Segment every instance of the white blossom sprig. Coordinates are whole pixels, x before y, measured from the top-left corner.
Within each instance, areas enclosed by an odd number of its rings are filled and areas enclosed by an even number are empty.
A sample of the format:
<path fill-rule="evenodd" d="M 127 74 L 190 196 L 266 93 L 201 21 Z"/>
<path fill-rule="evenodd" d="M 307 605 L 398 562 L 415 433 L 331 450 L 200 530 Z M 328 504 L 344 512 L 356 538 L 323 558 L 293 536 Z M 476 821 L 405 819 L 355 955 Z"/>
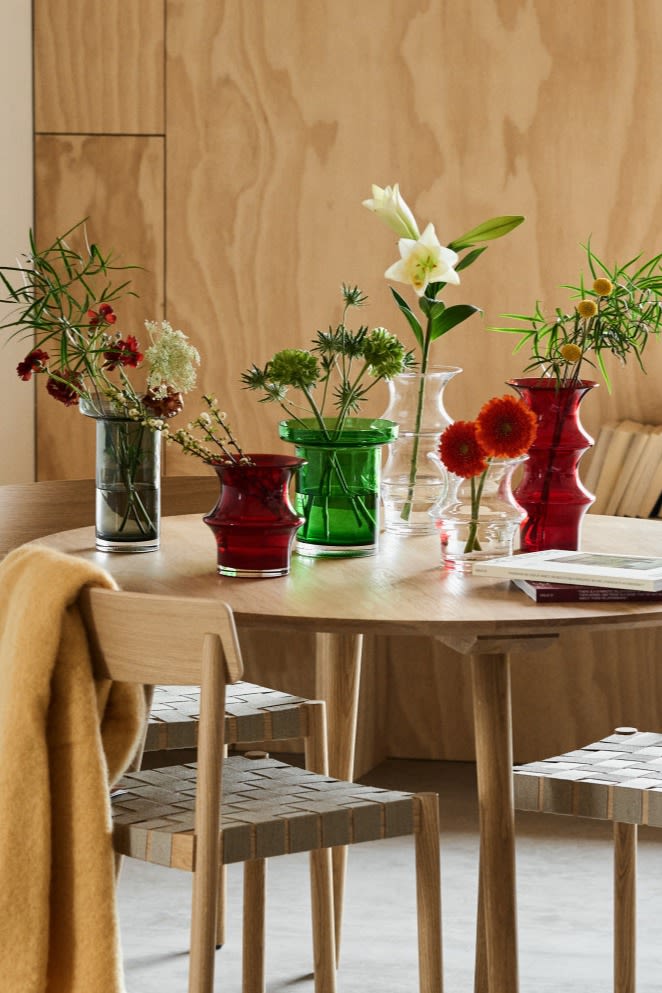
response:
<path fill-rule="evenodd" d="M 230 463 L 245 465 L 253 465 L 253 460 L 243 452 L 228 422 L 226 412 L 220 410 L 217 399 L 213 395 L 205 394 L 202 398 L 208 409 L 203 411 L 184 428 L 180 428 L 174 431 L 169 428 L 165 417 L 147 416 L 138 407 L 127 411 L 129 417 L 139 421 L 152 430 L 160 432 L 167 444 L 178 444 L 184 453 L 198 458 L 207 464 Z M 201 433 L 201 438 L 195 432 Z"/>

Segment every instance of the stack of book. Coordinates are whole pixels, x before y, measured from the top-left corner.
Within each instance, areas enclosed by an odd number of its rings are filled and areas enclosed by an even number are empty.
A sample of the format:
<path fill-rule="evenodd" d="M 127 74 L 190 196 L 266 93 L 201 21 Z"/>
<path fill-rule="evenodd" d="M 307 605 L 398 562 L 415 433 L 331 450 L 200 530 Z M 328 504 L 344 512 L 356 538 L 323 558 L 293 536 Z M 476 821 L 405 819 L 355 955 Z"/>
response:
<path fill-rule="evenodd" d="M 498 558 L 474 563 L 473 575 L 511 580 L 515 586 L 537 602 L 639 601 L 662 601 L 662 557 L 622 555 L 561 550 L 547 550 Z"/>
<path fill-rule="evenodd" d="M 591 462 L 583 480 L 585 487 L 597 497 L 591 509 L 591 513 L 646 518 L 660 514 L 660 496 L 662 492 L 662 426 L 641 424 L 632 420 L 605 423 L 600 430 L 592 454 Z"/>

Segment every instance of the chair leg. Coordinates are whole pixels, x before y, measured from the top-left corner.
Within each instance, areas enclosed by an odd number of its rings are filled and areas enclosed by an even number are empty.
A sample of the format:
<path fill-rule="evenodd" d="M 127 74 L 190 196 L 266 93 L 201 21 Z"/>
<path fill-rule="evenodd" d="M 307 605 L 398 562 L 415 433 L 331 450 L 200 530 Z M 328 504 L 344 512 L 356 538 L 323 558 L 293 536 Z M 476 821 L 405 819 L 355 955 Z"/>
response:
<path fill-rule="evenodd" d="M 635 993 L 636 969 L 636 873 L 637 851 L 637 825 L 614 822 L 614 993 Z"/>
<path fill-rule="evenodd" d="M 485 935 L 484 896 L 483 885 L 484 885 L 482 869 L 479 861 L 478 901 L 477 912 L 476 939 L 474 993 L 489 993 L 488 986 L 487 953 Z"/>
<path fill-rule="evenodd" d="M 225 942 L 225 927 L 226 915 L 225 911 L 227 894 L 227 867 L 223 864 L 219 868 L 216 919 L 216 950 L 219 950 Z M 224 758 L 228 757 L 228 746 L 226 742 L 223 751 Z"/>
<path fill-rule="evenodd" d="M 310 852 L 311 908 L 313 941 L 315 993 L 336 993 L 336 956 L 333 883 L 331 850 L 327 848 Z"/>
<path fill-rule="evenodd" d="M 326 720 L 326 708 L 322 701 L 311 701 L 304 705 L 307 712 L 307 734 L 304 740 L 305 748 L 305 764 L 307 769 L 323 775 L 329 775 L 329 767 Z M 345 873 L 348 849 L 344 846 L 332 849 L 333 903 L 334 937 L 336 964 L 337 969 L 339 962 Z"/>
<path fill-rule="evenodd" d="M 216 950 L 220 949 L 225 942 L 225 912 L 227 893 L 227 875 L 226 866 L 222 865 L 219 870 L 216 918 Z"/>
<path fill-rule="evenodd" d="M 243 927 L 242 987 L 243 993 L 265 993 L 265 973 L 264 966 L 266 929 L 265 922 L 266 862 L 263 858 L 244 862 Z"/>
<path fill-rule="evenodd" d="M 417 794 L 418 822 L 415 835 L 416 855 L 416 881 L 419 948 L 419 993 L 443 993 L 442 966 L 441 915 L 441 899 L 438 798 L 436 794 Z"/>

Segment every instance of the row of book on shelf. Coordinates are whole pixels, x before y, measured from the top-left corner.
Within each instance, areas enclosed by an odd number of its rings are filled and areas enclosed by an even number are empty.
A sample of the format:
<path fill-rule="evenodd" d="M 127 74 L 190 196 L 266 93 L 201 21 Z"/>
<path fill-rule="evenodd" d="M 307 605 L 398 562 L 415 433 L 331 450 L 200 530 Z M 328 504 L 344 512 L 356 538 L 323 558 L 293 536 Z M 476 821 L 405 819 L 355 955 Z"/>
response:
<path fill-rule="evenodd" d="M 606 422 L 601 428 L 594 446 L 590 463 L 585 473 L 581 473 L 582 480 L 587 489 L 595 495 L 595 501 L 590 509 L 592 513 L 643 518 L 662 516 L 662 425 L 642 424 L 632 420 Z"/>

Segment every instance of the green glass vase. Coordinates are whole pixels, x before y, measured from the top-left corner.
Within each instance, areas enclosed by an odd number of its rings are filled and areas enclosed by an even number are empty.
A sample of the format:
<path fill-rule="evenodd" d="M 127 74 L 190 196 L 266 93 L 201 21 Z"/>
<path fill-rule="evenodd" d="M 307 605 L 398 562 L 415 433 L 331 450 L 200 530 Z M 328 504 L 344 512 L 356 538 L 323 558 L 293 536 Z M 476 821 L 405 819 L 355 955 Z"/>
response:
<path fill-rule="evenodd" d="M 306 556 L 359 556 L 372 555 L 377 551 L 379 536 L 379 497 L 382 454 L 381 446 L 393 442 L 399 429 L 395 423 L 382 419 L 346 418 L 339 433 L 335 419 L 324 419 L 324 430 L 315 419 L 281 421 L 279 427 L 280 438 L 294 444 L 296 456 L 307 461 L 296 477 L 295 510 L 305 519 L 296 539 L 296 553 Z"/>

